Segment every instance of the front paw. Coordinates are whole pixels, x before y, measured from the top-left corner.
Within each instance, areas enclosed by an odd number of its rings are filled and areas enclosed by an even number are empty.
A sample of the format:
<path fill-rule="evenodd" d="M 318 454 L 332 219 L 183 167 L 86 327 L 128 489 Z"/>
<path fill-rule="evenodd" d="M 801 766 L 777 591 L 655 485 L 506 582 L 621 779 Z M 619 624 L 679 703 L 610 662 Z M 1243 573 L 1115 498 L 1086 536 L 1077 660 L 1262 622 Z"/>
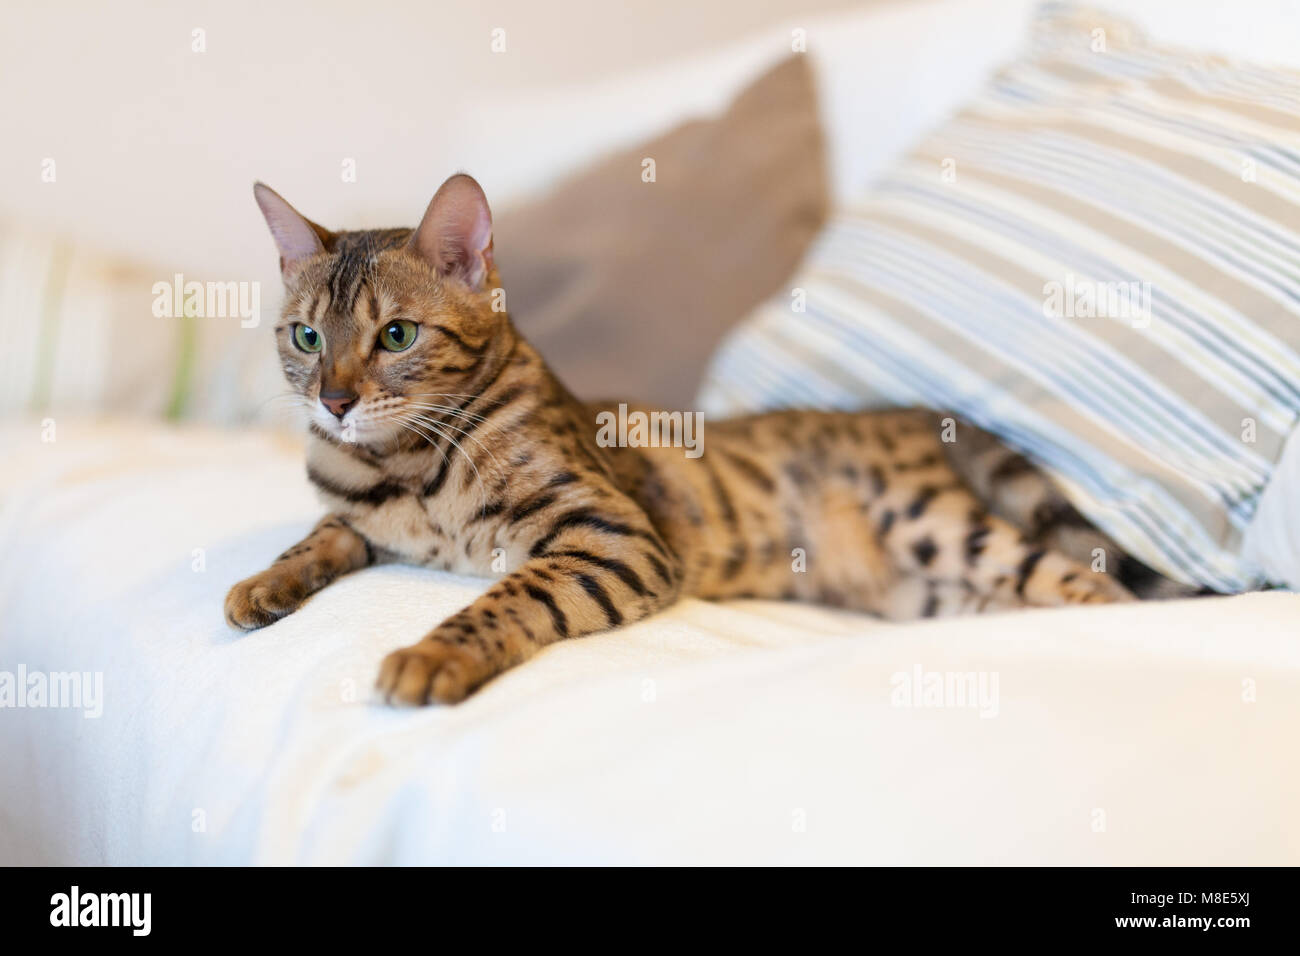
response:
<path fill-rule="evenodd" d="M 431 637 L 415 645 L 390 653 L 382 662 L 376 687 L 388 703 L 420 706 L 435 702 L 447 704 L 459 702 L 496 672 L 478 648 L 448 640 Z"/>
<path fill-rule="evenodd" d="M 296 610 L 307 597 L 307 590 L 298 578 L 271 570 L 268 570 L 239 582 L 228 593 L 224 607 L 226 621 L 230 626 L 246 631 L 264 627 Z"/>

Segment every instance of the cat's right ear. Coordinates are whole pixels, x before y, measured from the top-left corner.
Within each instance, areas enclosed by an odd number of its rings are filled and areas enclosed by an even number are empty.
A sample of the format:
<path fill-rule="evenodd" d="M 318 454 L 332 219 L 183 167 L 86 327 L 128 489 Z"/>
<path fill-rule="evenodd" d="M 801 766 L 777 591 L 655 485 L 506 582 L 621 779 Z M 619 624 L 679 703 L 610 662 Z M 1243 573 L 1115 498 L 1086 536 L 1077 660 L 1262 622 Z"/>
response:
<path fill-rule="evenodd" d="M 255 198 L 271 232 L 280 254 L 280 267 L 282 276 L 286 283 L 290 281 L 297 270 L 306 259 L 325 251 L 325 241 L 332 237 L 328 231 L 305 218 L 277 193 L 260 181 L 254 184 Z"/>

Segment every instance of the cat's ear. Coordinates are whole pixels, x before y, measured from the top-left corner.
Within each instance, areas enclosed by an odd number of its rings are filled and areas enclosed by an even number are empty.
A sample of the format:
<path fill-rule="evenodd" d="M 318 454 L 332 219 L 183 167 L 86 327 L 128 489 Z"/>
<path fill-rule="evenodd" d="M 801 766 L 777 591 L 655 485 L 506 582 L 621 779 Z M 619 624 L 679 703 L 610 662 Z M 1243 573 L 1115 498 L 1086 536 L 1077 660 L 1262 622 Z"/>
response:
<path fill-rule="evenodd" d="M 271 232 L 280 254 L 280 267 L 283 278 L 288 281 L 304 260 L 325 251 L 324 242 L 332 236 L 328 231 L 305 218 L 277 193 L 265 184 L 259 182 L 254 185 L 255 198 Z"/>
<path fill-rule="evenodd" d="M 419 225 L 411 237 L 408 248 L 435 268 L 439 275 L 458 278 L 475 290 L 482 290 L 487 276 L 493 271 L 493 245 L 491 213 L 483 190 L 471 176 L 462 173 L 453 175 L 442 185 L 429 204 Z"/>

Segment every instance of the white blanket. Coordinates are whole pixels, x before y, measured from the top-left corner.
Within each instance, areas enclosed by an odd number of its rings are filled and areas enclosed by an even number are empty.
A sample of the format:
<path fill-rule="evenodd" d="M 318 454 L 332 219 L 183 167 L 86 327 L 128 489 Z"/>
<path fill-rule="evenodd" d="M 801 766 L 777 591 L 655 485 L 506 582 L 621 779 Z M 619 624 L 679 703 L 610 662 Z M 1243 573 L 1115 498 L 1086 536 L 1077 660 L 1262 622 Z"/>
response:
<path fill-rule="evenodd" d="M 297 540 L 319 513 L 294 444 L 269 435 L 59 421 L 53 443 L 36 423 L 0 427 L 0 675 L 102 674 L 102 699 L 71 707 L 0 708 L 0 863 L 1032 863 L 1217 864 L 1300 863 L 1300 776 L 1295 739 L 1300 723 L 1300 597 L 1283 593 L 1134 606 L 1030 612 L 904 626 L 789 604 L 688 602 L 634 628 L 557 645 L 456 708 L 393 711 L 371 700 L 369 688 L 380 659 L 470 600 L 486 582 L 396 566 L 371 569 L 339 581 L 282 622 L 243 637 L 227 629 L 220 610 L 227 587 Z"/>

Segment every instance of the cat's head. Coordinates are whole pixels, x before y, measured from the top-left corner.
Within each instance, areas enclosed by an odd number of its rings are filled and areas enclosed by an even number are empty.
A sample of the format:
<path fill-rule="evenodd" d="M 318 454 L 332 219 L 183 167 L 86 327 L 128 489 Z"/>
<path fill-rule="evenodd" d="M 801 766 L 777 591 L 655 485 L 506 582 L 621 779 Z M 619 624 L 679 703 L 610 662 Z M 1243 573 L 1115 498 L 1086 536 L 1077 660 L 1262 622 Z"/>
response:
<path fill-rule="evenodd" d="M 420 421 L 439 418 L 439 408 L 460 406 L 499 370 L 515 341 L 504 307 L 494 263 L 491 214 L 482 189 L 472 177 L 460 173 L 447 180 L 432 199 L 417 229 L 332 232 L 306 219 L 270 188 L 258 182 L 254 194 L 278 248 L 287 297 L 275 332 L 283 370 L 291 386 L 305 400 L 312 423 L 325 435 L 378 448 L 428 429 Z"/>

